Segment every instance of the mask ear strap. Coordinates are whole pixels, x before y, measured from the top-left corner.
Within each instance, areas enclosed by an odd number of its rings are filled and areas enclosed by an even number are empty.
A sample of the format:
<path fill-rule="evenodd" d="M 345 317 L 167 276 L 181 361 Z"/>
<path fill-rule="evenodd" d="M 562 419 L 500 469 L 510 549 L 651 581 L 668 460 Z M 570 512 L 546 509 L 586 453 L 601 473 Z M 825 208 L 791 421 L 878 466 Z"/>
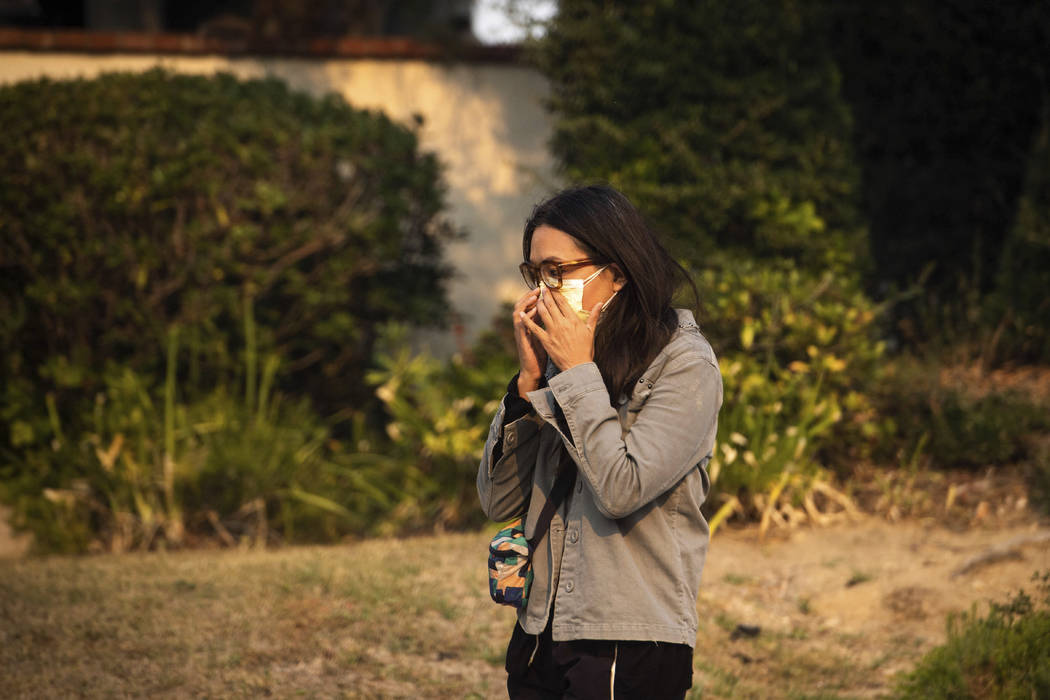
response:
<path fill-rule="evenodd" d="M 595 278 L 598 275 L 608 267 L 608 265 L 605 265 L 600 268 L 594 273 L 588 277 L 584 279 L 583 284 L 585 285 Z"/>

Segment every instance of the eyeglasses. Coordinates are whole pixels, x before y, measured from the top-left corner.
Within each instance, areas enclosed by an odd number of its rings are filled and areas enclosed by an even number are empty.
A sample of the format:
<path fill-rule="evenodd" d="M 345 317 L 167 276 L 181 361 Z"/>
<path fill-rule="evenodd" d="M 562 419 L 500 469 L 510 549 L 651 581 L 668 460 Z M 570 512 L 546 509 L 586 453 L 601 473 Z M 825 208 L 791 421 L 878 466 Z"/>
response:
<path fill-rule="evenodd" d="M 544 261 L 538 266 L 525 261 L 518 266 L 524 280 L 530 289 L 535 289 L 541 282 L 550 289 L 555 290 L 561 287 L 564 273 L 569 270 L 591 264 L 597 264 L 595 260 L 590 259 L 562 262 Z"/>

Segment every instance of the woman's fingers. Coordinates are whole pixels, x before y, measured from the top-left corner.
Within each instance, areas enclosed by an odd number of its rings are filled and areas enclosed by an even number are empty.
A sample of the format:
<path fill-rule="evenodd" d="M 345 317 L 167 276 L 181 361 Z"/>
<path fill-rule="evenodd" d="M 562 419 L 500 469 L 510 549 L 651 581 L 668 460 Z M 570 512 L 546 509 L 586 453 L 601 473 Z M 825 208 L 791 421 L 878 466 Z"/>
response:
<path fill-rule="evenodd" d="M 540 340 L 540 342 L 545 344 L 549 336 L 547 332 L 537 324 L 524 312 L 520 312 L 518 317 L 527 330 Z"/>
<path fill-rule="evenodd" d="M 527 309 L 530 305 L 534 305 L 538 296 L 538 289 L 535 289 L 528 292 L 518 299 L 514 306 L 514 311 L 515 315 L 519 312 Z"/>
<path fill-rule="evenodd" d="M 580 321 L 578 314 L 576 313 L 566 297 L 560 293 L 556 293 L 548 306 L 549 311 L 553 317 L 560 317 L 558 320 L 570 326 Z"/>
<path fill-rule="evenodd" d="M 537 311 L 536 307 L 532 307 L 524 310 L 515 310 L 513 315 L 513 319 L 515 326 L 521 325 L 520 317 L 523 313 L 526 317 L 533 318 L 537 315 Z"/>
<path fill-rule="evenodd" d="M 557 291 L 553 291 L 542 296 L 542 302 L 551 319 L 544 318 L 544 323 L 545 327 L 550 327 L 548 323 L 555 320 L 560 321 L 569 316 L 575 316 L 564 295 Z"/>
<path fill-rule="evenodd" d="M 594 328 L 600 316 L 602 303 L 595 304 L 591 311 L 592 319 L 585 324 L 575 312 L 563 294 L 547 292 L 537 301 L 532 315 L 520 310 L 516 321 L 524 325 L 524 331 L 540 342 L 547 356 L 560 368 L 568 368 L 593 360 L 593 346 Z M 542 327 L 535 322 L 542 321 Z"/>
<path fill-rule="evenodd" d="M 553 319 L 552 310 L 553 303 L 550 296 L 557 294 L 552 292 L 547 292 L 539 301 L 536 305 L 536 309 L 545 328 L 552 328 Z"/>
<path fill-rule="evenodd" d="M 568 303 L 568 301 L 563 294 L 559 292 L 555 292 L 552 296 L 552 311 L 555 307 L 560 311 L 562 315 L 569 315 L 572 311 Z"/>
<path fill-rule="evenodd" d="M 537 290 L 531 290 L 521 297 L 515 304 L 513 308 L 512 320 L 515 330 L 525 332 L 520 322 L 519 315 L 523 312 L 531 316 L 535 315 L 536 308 Z"/>

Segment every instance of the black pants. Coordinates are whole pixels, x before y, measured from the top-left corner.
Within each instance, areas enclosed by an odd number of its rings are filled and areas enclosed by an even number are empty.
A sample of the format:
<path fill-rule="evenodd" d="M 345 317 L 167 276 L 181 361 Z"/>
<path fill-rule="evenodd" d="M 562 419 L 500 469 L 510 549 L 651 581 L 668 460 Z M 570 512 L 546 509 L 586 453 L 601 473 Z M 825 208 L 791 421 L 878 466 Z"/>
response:
<path fill-rule="evenodd" d="M 508 692 L 511 700 L 577 698 L 581 700 L 614 699 L 677 700 L 683 698 L 692 684 L 692 649 L 689 645 L 660 642 L 581 640 L 552 642 L 551 621 L 540 635 L 529 635 L 516 623 L 508 648 L 506 662 Z"/>

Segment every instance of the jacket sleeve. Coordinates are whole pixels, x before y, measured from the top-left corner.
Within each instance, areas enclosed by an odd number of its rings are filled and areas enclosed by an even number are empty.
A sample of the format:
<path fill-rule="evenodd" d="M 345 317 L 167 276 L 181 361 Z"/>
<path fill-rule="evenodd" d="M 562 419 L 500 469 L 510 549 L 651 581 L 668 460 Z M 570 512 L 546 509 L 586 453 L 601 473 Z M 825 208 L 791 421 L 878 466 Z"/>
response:
<path fill-rule="evenodd" d="M 653 500 L 671 488 L 713 450 L 717 416 L 722 400 L 722 384 L 719 369 L 709 358 L 698 352 L 690 352 L 669 360 L 628 432 L 624 434 L 597 366 L 592 361 L 569 369 L 550 379 L 550 390 L 563 411 L 575 448 L 567 445 L 576 458 L 580 472 L 592 490 L 599 511 L 613 519 L 625 517 Z"/>
<path fill-rule="evenodd" d="M 539 435 L 543 422 L 531 409 L 531 405 L 517 394 L 516 376 L 508 386 L 508 390 L 491 424 L 477 475 L 477 487 L 482 509 L 491 520 L 504 521 L 524 514 L 528 506 L 539 445 Z"/>

